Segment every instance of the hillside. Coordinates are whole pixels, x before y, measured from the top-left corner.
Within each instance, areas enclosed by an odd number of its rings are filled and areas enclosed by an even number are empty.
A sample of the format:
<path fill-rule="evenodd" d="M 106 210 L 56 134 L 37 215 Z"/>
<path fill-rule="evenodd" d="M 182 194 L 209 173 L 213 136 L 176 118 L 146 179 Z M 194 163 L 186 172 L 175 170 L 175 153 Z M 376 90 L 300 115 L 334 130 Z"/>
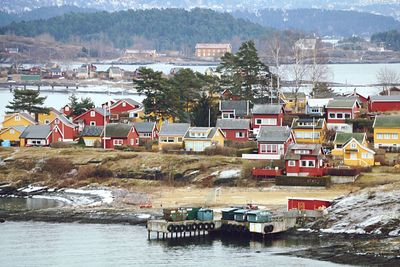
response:
<path fill-rule="evenodd" d="M 262 36 L 267 30 L 261 26 L 241 19 L 237 19 L 226 13 L 219 13 L 205 9 L 195 9 L 188 11 L 181 9 L 153 9 L 149 10 L 136 10 L 120 11 L 115 13 L 101 12 L 86 14 L 72 13 L 44 20 L 14 23 L 0 29 L 0 34 L 11 34 L 32 37 L 47 33 L 51 35 L 58 41 L 68 42 L 72 39 L 79 38 L 86 41 L 96 41 L 112 42 L 116 48 L 126 48 L 134 45 L 134 36 L 150 41 L 152 47 L 158 50 L 173 49 L 181 49 L 185 47 L 193 48 L 197 42 L 220 42 L 238 39 L 244 40 Z"/>
<path fill-rule="evenodd" d="M 232 13 L 235 17 L 247 19 L 255 23 L 268 27 L 279 29 L 294 29 L 317 34 L 323 36 L 327 35 L 332 36 L 350 36 L 354 35 L 365 36 L 369 36 L 376 32 L 385 31 L 392 29 L 400 29 L 400 22 L 391 17 L 360 12 L 352 11 L 325 10 L 319 9 L 296 9 L 292 10 L 270 9 L 264 9 L 256 12 L 244 11 L 236 11 Z"/>

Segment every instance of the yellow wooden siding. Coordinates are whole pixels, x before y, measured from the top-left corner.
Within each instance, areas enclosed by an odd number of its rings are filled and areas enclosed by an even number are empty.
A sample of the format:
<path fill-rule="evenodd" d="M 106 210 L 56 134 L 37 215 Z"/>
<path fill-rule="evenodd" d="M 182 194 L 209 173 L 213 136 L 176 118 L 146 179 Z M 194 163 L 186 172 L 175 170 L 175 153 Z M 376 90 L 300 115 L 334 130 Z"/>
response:
<path fill-rule="evenodd" d="M 299 138 L 297 137 L 297 133 L 313 133 L 313 130 L 311 129 L 293 129 L 297 144 L 298 143 L 317 143 L 321 144 L 324 142 L 325 138 L 325 130 L 323 129 L 314 129 L 314 133 L 319 133 L 320 135 L 318 139 L 314 138 Z"/>
<path fill-rule="evenodd" d="M 5 120 L 2 124 L 3 128 L 7 128 L 13 126 L 26 126 L 33 125 L 34 123 L 28 120 L 24 117 L 19 115 L 20 116 L 7 116 Z"/>
<path fill-rule="evenodd" d="M 223 148 L 224 144 L 225 138 L 223 134 L 219 129 L 215 134 L 211 140 L 213 144 L 217 144 L 218 146 L 222 146 Z"/>
<path fill-rule="evenodd" d="M 159 137 L 159 143 L 158 141 L 159 150 L 162 150 L 163 146 L 174 145 L 179 145 L 183 147 L 183 136 L 169 136 L 167 137 Z M 173 142 L 161 142 L 162 138 L 166 138 L 171 139 L 173 138 Z M 178 141 L 180 137 L 181 141 Z"/>
<path fill-rule="evenodd" d="M 9 140 L 13 142 L 19 141 L 19 138 L 21 134 L 22 133 L 12 128 L 5 128 L 7 129 L 2 129 L 0 132 L 0 139 L 3 140 Z"/>
<path fill-rule="evenodd" d="M 38 114 L 38 123 L 41 124 L 48 124 L 49 123 L 57 117 L 57 115 L 52 111 L 51 110 L 49 114 L 46 114 L 42 113 Z M 46 122 L 47 120 L 47 123 Z"/>
<path fill-rule="evenodd" d="M 367 150 L 367 148 L 361 145 L 354 141 L 351 141 L 343 150 L 343 160 L 345 165 L 352 166 L 373 166 L 374 164 L 374 154 Z M 356 148 L 351 148 L 351 143 L 352 143 L 356 144 Z M 367 157 L 363 157 L 363 153 L 365 155 L 370 155 Z M 356 157 L 352 158 L 352 156 L 353 155 Z"/>
<path fill-rule="evenodd" d="M 375 143 L 392 145 L 393 144 L 400 145 L 400 129 L 398 128 L 375 128 L 374 131 L 374 141 Z M 385 138 L 385 134 L 390 134 L 390 138 Z M 397 134 L 397 139 L 395 139 L 393 138 L 393 134 Z M 382 138 L 378 138 L 379 133 L 380 134 L 382 134 Z"/>
<path fill-rule="evenodd" d="M 101 144 L 101 137 L 96 137 L 84 136 L 86 137 L 82 137 L 84 141 L 86 146 L 88 146 L 87 144 L 88 142 L 92 142 L 93 145 L 96 142 L 94 141 L 99 141 Z"/>

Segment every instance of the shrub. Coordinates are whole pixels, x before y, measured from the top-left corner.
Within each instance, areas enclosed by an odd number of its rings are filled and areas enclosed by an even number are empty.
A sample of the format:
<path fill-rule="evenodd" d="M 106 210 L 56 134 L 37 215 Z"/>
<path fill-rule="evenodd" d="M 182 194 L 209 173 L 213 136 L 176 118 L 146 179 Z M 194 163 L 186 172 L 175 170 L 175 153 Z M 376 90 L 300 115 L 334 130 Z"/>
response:
<path fill-rule="evenodd" d="M 29 171 L 33 169 L 36 165 L 36 162 L 30 159 L 26 159 L 24 160 L 16 160 L 14 165 L 18 167 L 18 169 L 21 169 Z"/>
<path fill-rule="evenodd" d="M 205 148 L 204 153 L 206 155 L 212 156 L 213 155 L 231 156 L 236 156 L 236 153 L 237 149 L 232 148 L 228 147 L 216 146 L 213 146 Z"/>
<path fill-rule="evenodd" d="M 78 143 L 76 143 L 80 146 L 85 146 L 85 143 L 83 137 L 79 137 Z"/>
<path fill-rule="evenodd" d="M 43 170 L 48 172 L 52 174 L 57 174 L 61 175 L 70 172 L 73 168 L 74 167 L 73 163 L 69 159 L 58 157 L 53 157 L 55 158 L 50 158 L 46 160 L 42 168 Z"/>
<path fill-rule="evenodd" d="M 164 153 L 168 153 L 172 151 L 178 151 L 182 149 L 182 145 L 178 144 L 164 144 L 162 147 L 162 152 Z"/>
<path fill-rule="evenodd" d="M 81 166 L 78 171 L 77 177 L 79 178 L 77 179 L 97 178 L 109 178 L 113 177 L 113 172 L 109 169 L 105 167 L 101 166 L 96 166 L 91 165 L 87 166 Z"/>
<path fill-rule="evenodd" d="M 227 147 L 237 148 L 239 149 L 246 148 L 250 148 L 254 149 L 257 148 L 257 142 L 253 141 L 243 141 L 241 142 L 229 140 L 225 140 L 224 144 L 226 148 Z"/>
<path fill-rule="evenodd" d="M 50 144 L 50 147 L 53 148 L 71 148 L 72 146 L 72 144 L 70 143 L 61 142 L 57 141 L 59 142 L 54 142 Z"/>
<path fill-rule="evenodd" d="M 93 144 L 94 148 L 103 148 L 102 144 L 99 140 L 95 140 L 95 142 Z"/>

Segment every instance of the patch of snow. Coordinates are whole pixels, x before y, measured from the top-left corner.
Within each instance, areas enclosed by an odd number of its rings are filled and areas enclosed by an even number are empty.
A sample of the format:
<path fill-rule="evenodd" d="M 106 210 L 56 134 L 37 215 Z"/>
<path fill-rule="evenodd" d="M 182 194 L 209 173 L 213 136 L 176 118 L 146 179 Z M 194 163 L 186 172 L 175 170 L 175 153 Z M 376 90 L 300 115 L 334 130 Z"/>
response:
<path fill-rule="evenodd" d="M 388 233 L 389 236 L 400 236 L 400 228 L 396 229 Z"/>
<path fill-rule="evenodd" d="M 219 171 L 216 171 L 210 174 L 211 176 L 215 176 L 219 175 Z"/>
<path fill-rule="evenodd" d="M 187 175 L 190 176 L 201 172 L 200 171 L 200 170 L 196 170 L 191 172 Z"/>
<path fill-rule="evenodd" d="M 149 214 L 137 214 L 136 217 L 140 219 L 148 219 L 152 216 Z"/>
<path fill-rule="evenodd" d="M 87 195 L 96 196 L 100 198 L 101 198 L 101 202 L 106 204 L 110 204 L 113 202 L 113 198 L 112 191 L 108 190 L 98 189 L 91 190 L 81 189 L 65 189 L 64 192 L 70 194 L 83 195 Z"/>
<path fill-rule="evenodd" d="M 298 228 L 297 231 L 302 232 L 308 232 L 312 233 L 313 232 L 317 232 L 317 230 L 315 230 L 308 228 Z"/>
<path fill-rule="evenodd" d="M 223 179 L 236 178 L 240 177 L 241 171 L 242 170 L 235 169 L 233 170 L 229 170 L 221 171 L 220 175 L 219 173 L 219 178 Z"/>
<path fill-rule="evenodd" d="M 28 185 L 29 186 L 17 189 L 17 191 L 25 193 L 30 193 L 43 190 L 47 189 L 47 187 L 36 186 Z"/>

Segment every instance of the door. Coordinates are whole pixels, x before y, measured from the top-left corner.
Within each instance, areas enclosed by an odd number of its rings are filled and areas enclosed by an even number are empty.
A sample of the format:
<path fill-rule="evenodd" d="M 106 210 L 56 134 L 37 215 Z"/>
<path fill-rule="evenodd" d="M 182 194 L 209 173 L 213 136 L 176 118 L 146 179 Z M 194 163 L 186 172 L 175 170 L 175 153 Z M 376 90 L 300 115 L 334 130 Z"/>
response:
<path fill-rule="evenodd" d="M 357 153 L 350 153 L 350 160 L 357 160 Z"/>

